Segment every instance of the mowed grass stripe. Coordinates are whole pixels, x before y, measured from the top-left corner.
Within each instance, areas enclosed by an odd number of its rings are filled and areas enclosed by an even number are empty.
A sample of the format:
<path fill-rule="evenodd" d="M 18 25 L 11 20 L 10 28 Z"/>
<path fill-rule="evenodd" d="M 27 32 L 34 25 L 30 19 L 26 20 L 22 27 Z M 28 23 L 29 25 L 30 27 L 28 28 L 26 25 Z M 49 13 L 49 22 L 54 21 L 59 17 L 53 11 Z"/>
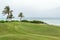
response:
<path fill-rule="evenodd" d="M 15 40 L 55 40 L 60 40 L 60 27 L 58 26 L 49 25 L 45 24 L 39 24 L 27 23 L 21 22 L 23 23 L 17 22 L 9 22 L 11 23 L 7 22 L 9 23 L 0 23 L 0 40 L 10 40 L 8 39 L 13 40 L 14 40 L 16 39 L 14 38 L 18 38 Z"/>
<path fill-rule="evenodd" d="M 1 35 L 0 38 L 4 37 L 15 36 L 19 36 L 17 37 L 22 36 L 29 36 L 29 37 L 33 36 L 38 37 L 42 37 L 51 38 L 59 40 L 60 38 L 59 37 L 49 36 L 44 35 L 32 34 L 26 34 L 28 35 L 20 34 L 7 34 L 5 35 Z"/>

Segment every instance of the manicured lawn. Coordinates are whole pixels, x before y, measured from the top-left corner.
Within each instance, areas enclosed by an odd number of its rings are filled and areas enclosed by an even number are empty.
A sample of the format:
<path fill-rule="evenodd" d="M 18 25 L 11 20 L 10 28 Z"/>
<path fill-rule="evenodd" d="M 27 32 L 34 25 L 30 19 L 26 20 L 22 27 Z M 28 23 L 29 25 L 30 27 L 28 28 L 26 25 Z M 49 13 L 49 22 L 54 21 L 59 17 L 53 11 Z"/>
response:
<path fill-rule="evenodd" d="M 36 24 L 30 23 L 26 23 L 22 22 L 24 23 L 16 22 L 9 22 L 11 23 L 7 22 L 5 23 L 0 23 L 0 40 L 60 40 L 60 27 L 58 26 L 49 25 L 45 24 Z"/>

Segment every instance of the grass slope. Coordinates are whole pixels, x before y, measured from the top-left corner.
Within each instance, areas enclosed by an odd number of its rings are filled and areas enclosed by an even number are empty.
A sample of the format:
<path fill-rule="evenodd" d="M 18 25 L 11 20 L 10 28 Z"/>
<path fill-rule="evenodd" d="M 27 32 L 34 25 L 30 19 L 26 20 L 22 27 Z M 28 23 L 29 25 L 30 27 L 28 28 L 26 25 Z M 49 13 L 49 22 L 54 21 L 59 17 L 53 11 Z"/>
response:
<path fill-rule="evenodd" d="M 0 23 L 0 40 L 60 40 L 60 27 L 55 26 L 51 25 L 42 24 L 38 24 L 26 23 L 12 22 L 8 23 L 10 22 L 6 23 Z"/>

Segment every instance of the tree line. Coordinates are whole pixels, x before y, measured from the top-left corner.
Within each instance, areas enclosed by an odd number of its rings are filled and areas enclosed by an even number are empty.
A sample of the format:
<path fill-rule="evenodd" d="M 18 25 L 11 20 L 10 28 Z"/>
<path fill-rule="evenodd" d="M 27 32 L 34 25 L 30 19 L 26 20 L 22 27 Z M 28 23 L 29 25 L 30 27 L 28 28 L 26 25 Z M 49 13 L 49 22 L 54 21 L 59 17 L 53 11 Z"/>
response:
<path fill-rule="evenodd" d="M 11 10 L 9 6 L 5 6 L 4 11 L 3 9 L 2 14 L 7 15 L 6 20 L 12 20 L 10 19 L 14 18 L 13 13 L 12 14 L 13 10 Z M 20 16 L 20 22 L 21 20 L 24 16 L 22 12 L 20 12 L 18 16 L 19 18 Z"/>
<path fill-rule="evenodd" d="M 9 6 L 5 6 L 4 11 L 3 9 L 2 14 L 7 15 L 6 20 L 6 22 L 9 22 L 7 20 L 9 20 L 13 22 L 13 20 L 12 19 L 16 17 L 14 17 L 12 12 L 14 11 L 12 10 L 11 10 Z M 21 11 L 18 15 L 18 17 L 19 17 L 21 22 L 25 22 L 34 23 L 38 23 L 47 24 L 45 22 L 36 20 L 31 21 L 25 20 L 21 20 L 24 16 L 22 12 Z M 0 21 L 2 23 L 4 23 L 3 19 L 2 21 Z M 15 21 L 14 20 L 14 22 L 15 22 Z"/>

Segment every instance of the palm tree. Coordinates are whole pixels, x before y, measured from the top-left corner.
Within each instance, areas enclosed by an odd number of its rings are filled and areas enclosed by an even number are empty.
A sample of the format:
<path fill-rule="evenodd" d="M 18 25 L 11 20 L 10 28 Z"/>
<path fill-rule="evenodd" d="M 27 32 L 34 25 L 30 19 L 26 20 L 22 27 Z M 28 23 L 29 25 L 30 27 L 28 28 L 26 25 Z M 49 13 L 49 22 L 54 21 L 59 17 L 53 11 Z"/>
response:
<path fill-rule="evenodd" d="M 7 18 L 5 19 L 12 19 L 12 15 L 13 17 L 12 12 L 14 11 L 9 9 L 11 8 L 8 6 L 6 6 L 3 11 L 3 15 L 4 13 L 6 15 L 7 13 Z"/>
<path fill-rule="evenodd" d="M 6 6 L 3 11 L 3 14 L 8 14 L 9 16 L 10 8 L 9 6 Z"/>
<path fill-rule="evenodd" d="M 7 15 L 7 19 L 8 19 L 12 20 L 10 19 L 14 18 L 12 13 L 13 11 L 12 9 L 9 13 L 9 15 Z"/>
<path fill-rule="evenodd" d="M 17 16 L 20 17 L 20 21 L 21 21 L 23 17 L 24 17 L 22 12 L 19 12 L 21 13 Z"/>

